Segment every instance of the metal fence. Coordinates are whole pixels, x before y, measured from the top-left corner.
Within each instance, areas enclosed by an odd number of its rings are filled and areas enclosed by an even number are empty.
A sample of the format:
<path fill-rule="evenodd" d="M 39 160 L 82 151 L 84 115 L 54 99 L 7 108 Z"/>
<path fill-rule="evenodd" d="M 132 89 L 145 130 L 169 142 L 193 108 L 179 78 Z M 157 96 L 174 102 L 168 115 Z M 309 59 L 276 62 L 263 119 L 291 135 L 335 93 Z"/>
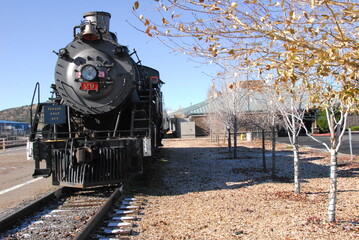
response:
<path fill-rule="evenodd" d="M 26 145 L 27 141 L 27 137 L 20 137 L 22 138 L 18 138 L 13 140 L 8 140 L 5 138 L 1 138 L 1 143 L 0 141 L 2 151 L 5 151 L 6 149 L 6 148 L 18 146 Z"/>

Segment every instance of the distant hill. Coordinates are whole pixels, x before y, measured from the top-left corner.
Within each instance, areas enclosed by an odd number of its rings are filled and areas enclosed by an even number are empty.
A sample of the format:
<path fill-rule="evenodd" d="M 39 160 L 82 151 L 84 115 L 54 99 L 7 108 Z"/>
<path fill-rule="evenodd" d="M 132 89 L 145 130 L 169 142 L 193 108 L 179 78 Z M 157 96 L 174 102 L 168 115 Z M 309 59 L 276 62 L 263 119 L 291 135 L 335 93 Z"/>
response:
<path fill-rule="evenodd" d="M 7 109 L 0 111 L 0 120 L 14 121 L 19 122 L 25 122 L 30 123 L 30 105 L 26 106 L 25 106 Z M 33 105 L 33 111 L 34 113 L 36 109 L 36 105 Z"/>

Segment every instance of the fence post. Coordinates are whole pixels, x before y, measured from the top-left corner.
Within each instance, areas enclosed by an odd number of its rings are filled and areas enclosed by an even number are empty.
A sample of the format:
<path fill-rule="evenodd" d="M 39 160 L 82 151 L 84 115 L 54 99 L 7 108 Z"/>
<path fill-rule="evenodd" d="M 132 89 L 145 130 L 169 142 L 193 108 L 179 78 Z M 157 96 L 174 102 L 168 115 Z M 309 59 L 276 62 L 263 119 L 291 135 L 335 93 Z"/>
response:
<path fill-rule="evenodd" d="M 5 149 L 5 138 L 2 138 L 2 150 L 4 153 Z"/>
<path fill-rule="evenodd" d="M 33 142 L 30 141 L 28 137 L 27 140 L 26 148 L 27 156 L 27 160 L 34 160 L 33 155 Z"/>
<path fill-rule="evenodd" d="M 353 161 L 353 157 L 352 144 L 352 137 L 351 128 L 348 128 L 349 136 L 349 140 L 350 154 L 350 160 Z"/>

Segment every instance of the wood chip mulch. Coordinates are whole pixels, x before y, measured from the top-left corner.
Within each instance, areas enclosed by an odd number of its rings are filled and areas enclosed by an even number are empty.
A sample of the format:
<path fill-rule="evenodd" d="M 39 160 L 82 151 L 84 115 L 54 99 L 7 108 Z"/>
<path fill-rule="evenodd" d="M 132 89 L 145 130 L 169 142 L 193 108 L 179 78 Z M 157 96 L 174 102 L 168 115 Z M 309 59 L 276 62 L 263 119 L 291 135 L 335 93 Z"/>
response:
<path fill-rule="evenodd" d="M 284 240 L 299 239 L 359 239 L 359 158 L 350 163 L 349 157 L 342 154 L 339 158 L 338 200 L 337 207 L 337 222 L 333 224 L 327 222 L 327 213 L 329 182 L 329 160 L 328 153 L 313 149 L 300 148 L 301 188 L 301 193 L 297 195 L 293 193 L 294 187 L 293 180 L 293 167 L 291 147 L 284 144 L 278 144 L 277 151 L 277 177 L 272 180 L 270 171 L 264 173 L 262 166 L 261 143 L 255 141 L 249 142 L 239 141 L 239 158 L 233 159 L 227 152 L 225 145 L 220 145 L 207 139 L 186 140 L 166 139 L 163 147 L 160 151 L 160 157 L 151 164 L 148 188 L 142 191 L 149 200 L 135 234 L 129 239 L 280 239 Z M 271 156 L 270 151 L 267 155 L 267 168 L 271 167 Z"/>

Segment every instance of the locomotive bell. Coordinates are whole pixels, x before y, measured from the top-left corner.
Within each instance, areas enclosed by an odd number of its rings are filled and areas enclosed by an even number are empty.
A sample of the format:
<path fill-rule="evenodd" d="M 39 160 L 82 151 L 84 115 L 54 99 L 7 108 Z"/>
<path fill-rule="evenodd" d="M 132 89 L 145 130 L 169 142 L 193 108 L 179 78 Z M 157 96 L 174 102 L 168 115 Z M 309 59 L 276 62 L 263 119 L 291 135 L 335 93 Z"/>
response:
<path fill-rule="evenodd" d="M 94 26 L 91 22 L 87 24 L 86 24 L 84 28 L 84 30 L 82 34 L 82 39 L 85 40 L 90 40 L 90 41 L 94 40 L 98 40 L 100 37 L 100 35 L 99 35 L 95 25 Z"/>
<path fill-rule="evenodd" d="M 100 38 L 100 32 L 103 36 L 108 38 L 109 34 L 109 23 L 111 16 L 109 13 L 105 12 L 88 12 L 83 15 L 84 19 L 85 19 L 82 24 L 83 24 L 84 28 L 82 35 L 82 39 L 87 40 L 96 40 Z"/>

